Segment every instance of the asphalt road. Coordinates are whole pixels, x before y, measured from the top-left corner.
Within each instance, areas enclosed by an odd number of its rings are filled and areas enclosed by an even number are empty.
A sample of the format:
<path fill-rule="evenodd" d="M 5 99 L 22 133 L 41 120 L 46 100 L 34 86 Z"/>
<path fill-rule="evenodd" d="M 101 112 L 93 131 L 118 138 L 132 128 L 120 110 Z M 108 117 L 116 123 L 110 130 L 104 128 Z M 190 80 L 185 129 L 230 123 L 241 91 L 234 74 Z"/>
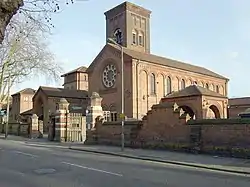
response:
<path fill-rule="evenodd" d="M 0 140 L 0 186 L 17 187 L 25 187 L 29 186 L 36 187 L 106 187 L 114 186 L 119 187 L 195 187 L 250 187 L 250 176 L 239 175 L 205 170 L 185 167 L 137 160 L 89 153 L 79 152 L 66 149 L 53 148 L 45 148 L 27 145 L 20 143 L 7 140 Z"/>

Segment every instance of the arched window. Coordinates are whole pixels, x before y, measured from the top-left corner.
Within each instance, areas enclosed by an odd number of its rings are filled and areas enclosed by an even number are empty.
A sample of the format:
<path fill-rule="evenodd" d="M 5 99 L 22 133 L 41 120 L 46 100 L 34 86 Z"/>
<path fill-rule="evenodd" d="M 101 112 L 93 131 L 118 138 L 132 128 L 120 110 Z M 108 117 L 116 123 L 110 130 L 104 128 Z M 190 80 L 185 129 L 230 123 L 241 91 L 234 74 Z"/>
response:
<path fill-rule="evenodd" d="M 137 45 L 138 42 L 137 37 L 138 36 L 137 31 L 133 30 L 135 31 L 132 31 L 132 44 Z"/>
<path fill-rule="evenodd" d="M 197 81 L 194 81 L 193 84 L 196 85 L 198 84 Z"/>
<path fill-rule="evenodd" d="M 206 90 L 207 89 L 209 89 L 209 84 L 207 82 L 205 85 Z"/>
<path fill-rule="evenodd" d="M 216 85 L 212 84 L 212 91 L 215 91 L 215 86 Z"/>
<path fill-rule="evenodd" d="M 185 80 L 183 78 L 181 81 L 181 89 L 184 89 L 185 87 Z"/>
<path fill-rule="evenodd" d="M 155 94 L 156 92 L 156 85 L 155 74 L 152 73 L 150 78 L 151 82 L 150 86 L 151 84 L 151 94 Z"/>
<path fill-rule="evenodd" d="M 217 84 L 216 88 L 216 92 L 219 93 L 219 86 Z"/>
<path fill-rule="evenodd" d="M 140 46 L 144 46 L 144 35 L 141 31 L 138 36 L 138 43 Z"/>
<path fill-rule="evenodd" d="M 172 89 L 172 82 L 170 77 L 168 76 L 166 79 L 166 94 L 167 94 L 171 93 Z"/>

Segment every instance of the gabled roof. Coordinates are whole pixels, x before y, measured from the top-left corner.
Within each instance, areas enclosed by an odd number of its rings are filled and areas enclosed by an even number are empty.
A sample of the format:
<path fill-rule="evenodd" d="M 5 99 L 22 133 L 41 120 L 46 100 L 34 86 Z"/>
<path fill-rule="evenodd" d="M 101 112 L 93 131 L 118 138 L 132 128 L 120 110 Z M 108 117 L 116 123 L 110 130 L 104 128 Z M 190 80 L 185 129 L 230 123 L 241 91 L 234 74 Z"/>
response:
<path fill-rule="evenodd" d="M 169 67 L 186 71 L 197 73 L 202 75 L 206 75 L 212 77 L 220 78 L 222 79 L 229 80 L 229 79 L 214 72 L 203 67 L 193 65 L 175 60 L 170 59 L 163 57 L 147 53 L 145 53 L 134 50 L 129 49 L 124 47 L 124 54 L 132 59 L 136 59 L 144 61 Z M 93 69 L 95 65 L 95 62 L 102 52 L 107 49 L 116 50 L 120 51 L 120 49 L 118 46 L 111 44 L 107 43 L 109 44 L 106 44 L 98 55 L 90 65 L 87 70 L 87 72 L 91 72 Z"/>
<path fill-rule="evenodd" d="M 26 88 L 14 94 L 11 95 L 14 96 L 20 94 L 31 94 L 31 95 L 35 94 L 36 90 L 35 90 L 31 88 Z"/>
<path fill-rule="evenodd" d="M 81 99 L 88 98 L 88 91 L 84 90 L 72 90 L 61 88 L 50 87 L 40 86 L 38 90 L 34 96 L 33 99 L 34 99 L 38 92 L 41 91 L 48 97 L 52 97 L 65 98 L 76 98 Z"/>
<path fill-rule="evenodd" d="M 186 97 L 191 96 L 209 96 L 223 98 L 227 98 L 227 97 L 216 92 L 210 90 L 206 88 L 196 85 L 191 85 L 179 91 L 173 92 L 166 96 L 165 99 L 174 98 Z"/>
<path fill-rule="evenodd" d="M 87 67 L 83 66 L 82 66 L 80 67 L 79 67 L 73 70 L 62 75 L 60 76 L 63 77 L 64 77 L 71 74 L 79 72 L 82 73 L 86 73 Z"/>

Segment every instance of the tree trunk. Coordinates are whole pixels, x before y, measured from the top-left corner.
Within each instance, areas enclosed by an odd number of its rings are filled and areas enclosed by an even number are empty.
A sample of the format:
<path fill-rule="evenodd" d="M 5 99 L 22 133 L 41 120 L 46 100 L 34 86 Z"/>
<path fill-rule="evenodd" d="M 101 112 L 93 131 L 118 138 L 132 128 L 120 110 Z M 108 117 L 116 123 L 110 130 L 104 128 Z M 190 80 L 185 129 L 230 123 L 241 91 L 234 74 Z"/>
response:
<path fill-rule="evenodd" d="M 15 15 L 20 6 L 23 6 L 23 0 L 0 0 L 0 44 L 1 44 L 4 38 L 4 36 L 5 30 L 11 19 L 13 15 Z"/>

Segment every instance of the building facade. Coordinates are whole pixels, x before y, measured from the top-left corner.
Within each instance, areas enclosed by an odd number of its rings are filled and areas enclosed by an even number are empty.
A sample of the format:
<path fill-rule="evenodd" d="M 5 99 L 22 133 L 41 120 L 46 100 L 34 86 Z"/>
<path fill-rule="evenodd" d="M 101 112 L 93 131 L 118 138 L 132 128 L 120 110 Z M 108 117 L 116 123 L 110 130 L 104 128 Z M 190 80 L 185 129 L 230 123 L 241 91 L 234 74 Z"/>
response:
<path fill-rule="evenodd" d="M 39 120 L 42 120 L 44 124 L 44 131 L 48 133 L 48 129 L 50 121 L 50 117 L 54 115 L 56 110 L 58 110 L 58 109 L 57 105 L 61 98 L 65 98 L 70 105 L 69 104 L 70 111 L 72 110 L 76 111 L 77 109 L 79 113 L 85 114 L 89 101 L 88 92 L 84 90 L 75 90 L 59 88 L 49 87 L 40 86 L 33 98 L 33 113 L 36 114 L 39 118 Z"/>
<path fill-rule="evenodd" d="M 239 113 L 246 111 L 249 107 L 250 109 L 250 97 L 242 97 L 240 98 L 230 98 L 228 101 L 228 114 L 230 118 L 239 118 Z"/>
<path fill-rule="evenodd" d="M 35 90 L 30 88 L 26 88 L 26 89 L 20 91 L 12 95 L 12 106 L 10 112 L 10 121 L 16 122 L 19 118 L 19 115 L 32 109 L 33 107 L 33 103 L 32 99 L 36 91 Z"/>
<path fill-rule="evenodd" d="M 134 118 L 141 119 L 153 105 L 158 103 L 165 96 L 173 92 L 181 90 L 190 85 L 195 84 L 203 87 L 221 95 L 227 97 L 227 89 L 228 79 L 205 68 L 154 55 L 150 53 L 150 11 L 128 2 L 125 2 L 110 10 L 105 13 L 106 19 L 106 40 L 113 38 L 123 47 L 124 67 L 124 75 L 125 115 L 130 118 Z M 107 43 L 91 64 L 87 69 L 89 86 L 88 87 L 90 93 L 94 92 L 98 92 L 103 99 L 103 110 L 111 111 L 121 113 L 121 46 Z"/>
<path fill-rule="evenodd" d="M 78 90 L 88 90 L 88 74 L 86 72 L 87 67 L 82 66 L 80 67 L 62 75 L 63 76 L 60 76 L 64 78 L 64 82 L 63 86 L 65 89 Z"/>

